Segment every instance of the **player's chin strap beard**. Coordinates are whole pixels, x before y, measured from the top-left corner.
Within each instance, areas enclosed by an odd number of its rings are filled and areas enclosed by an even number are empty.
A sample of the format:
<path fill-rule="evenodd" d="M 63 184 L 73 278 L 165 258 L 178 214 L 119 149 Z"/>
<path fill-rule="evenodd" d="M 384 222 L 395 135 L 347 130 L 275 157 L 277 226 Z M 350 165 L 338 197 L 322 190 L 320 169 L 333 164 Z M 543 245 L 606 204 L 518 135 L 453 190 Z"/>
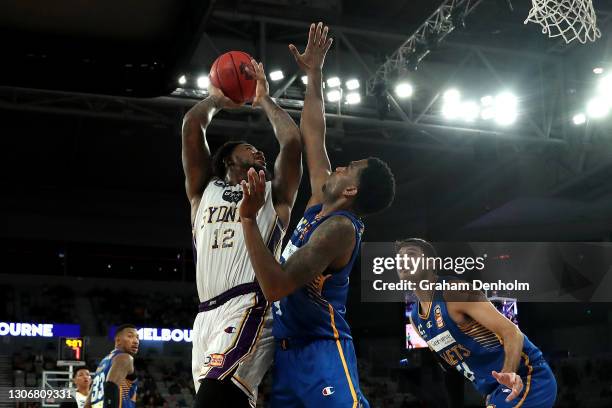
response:
<path fill-rule="evenodd" d="M 270 174 L 267 168 L 266 167 L 256 163 L 247 163 L 245 162 L 239 165 L 245 172 L 245 173 L 249 171 L 250 168 L 254 168 L 259 174 L 259 171 L 263 170 L 265 174 L 266 178 L 266 180 L 270 180 Z"/>
<path fill-rule="evenodd" d="M 245 162 L 241 163 L 237 163 L 229 161 L 225 162 L 226 171 L 235 166 L 236 168 L 244 170 L 244 180 L 248 180 L 247 173 L 250 168 L 254 168 L 258 172 L 263 169 L 266 177 L 266 181 L 270 180 L 271 178 L 270 172 L 268 170 L 265 166 L 260 165 L 256 163 L 249 163 Z M 231 182 L 228 176 L 226 176 L 226 182 Z M 237 183 L 240 184 L 240 181 Z"/>

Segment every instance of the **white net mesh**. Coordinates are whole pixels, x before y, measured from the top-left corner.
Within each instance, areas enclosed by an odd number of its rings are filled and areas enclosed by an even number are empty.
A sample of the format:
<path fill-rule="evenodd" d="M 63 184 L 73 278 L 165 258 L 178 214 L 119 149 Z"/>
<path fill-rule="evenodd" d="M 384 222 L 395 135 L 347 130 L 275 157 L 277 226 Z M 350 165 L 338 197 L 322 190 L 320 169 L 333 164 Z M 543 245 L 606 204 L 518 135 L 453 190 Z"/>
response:
<path fill-rule="evenodd" d="M 561 36 L 568 43 L 574 40 L 578 40 L 582 43 L 589 41 L 593 42 L 597 39 L 601 37 L 601 33 L 596 24 L 596 15 L 593 7 L 592 0 L 532 0 L 532 7 L 528 16 L 524 23 L 526 24 L 530 22 L 542 25 L 542 32 L 552 38 Z"/>

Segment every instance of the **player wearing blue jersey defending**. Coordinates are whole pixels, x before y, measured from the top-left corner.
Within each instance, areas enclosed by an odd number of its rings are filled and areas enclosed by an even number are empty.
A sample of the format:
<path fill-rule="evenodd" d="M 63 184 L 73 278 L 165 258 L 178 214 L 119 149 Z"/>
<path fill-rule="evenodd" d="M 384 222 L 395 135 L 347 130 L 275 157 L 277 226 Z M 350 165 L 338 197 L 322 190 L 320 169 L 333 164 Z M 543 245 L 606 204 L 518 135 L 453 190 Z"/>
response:
<path fill-rule="evenodd" d="M 351 162 L 347 167 L 338 167 L 333 173 L 325 147 L 325 123 L 322 90 L 322 65 L 332 40 L 327 38 L 328 28 L 319 23 L 310 27 L 308 44 L 304 53 L 300 54 L 294 46 L 290 46 L 298 64 L 308 75 L 307 91 L 300 125 L 310 178 L 312 194 L 305 212 L 282 255 L 280 264 L 268 251 L 256 222 L 256 215 L 263 204 L 265 175 L 252 169 L 248 173 L 249 182 L 242 182 L 244 196 L 240 211 L 246 246 L 258 281 L 267 300 L 275 302 L 273 306 L 274 321 L 273 332 L 276 343 L 271 406 L 287 408 L 296 407 L 369 407 L 368 402 L 360 392 L 356 358 L 349 326 L 345 318 L 350 273 L 359 251 L 363 228 L 360 217 L 383 210 L 391 204 L 395 189 L 394 177 L 386 163 L 374 157 Z"/>
<path fill-rule="evenodd" d="M 411 322 L 430 348 L 439 357 L 443 367 L 453 367 L 464 375 L 486 399 L 487 408 L 549 408 L 554 405 L 557 391 L 556 379 L 541 352 L 515 325 L 498 311 L 481 291 L 464 291 L 414 290 L 419 306 L 412 309 Z M 398 255 L 415 259 L 436 258 L 437 254 L 432 245 L 424 240 L 413 238 L 398 243 Z M 398 270 L 399 278 L 416 282 L 424 280 L 431 282 L 457 279 L 453 277 L 439 277 L 435 271 L 423 267 L 424 261 L 414 270 Z"/>
<path fill-rule="evenodd" d="M 137 381 L 134 371 L 133 356 L 137 354 L 139 345 L 139 337 L 135 326 L 127 323 L 118 327 L 115 336 L 115 349 L 100 362 L 94 376 L 92 386 L 87 400 L 85 404 L 85 408 L 135 408 L 136 404 Z"/>

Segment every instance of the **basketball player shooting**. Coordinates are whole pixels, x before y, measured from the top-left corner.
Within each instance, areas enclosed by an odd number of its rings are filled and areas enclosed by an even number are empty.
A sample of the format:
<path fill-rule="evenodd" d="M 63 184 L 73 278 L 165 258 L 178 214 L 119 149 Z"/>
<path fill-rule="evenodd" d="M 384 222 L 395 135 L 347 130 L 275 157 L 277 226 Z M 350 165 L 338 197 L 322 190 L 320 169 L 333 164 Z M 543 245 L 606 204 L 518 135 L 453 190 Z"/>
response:
<path fill-rule="evenodd" d="M 283 233 L 289 223 L 291 209 L 294 203 L 301 176 L 301 142 L 299 129 L 291 117 L 270 98 L 263 65 L 252 61 L 252 66 L 245 71 L 257 79 L 253 105 L 261 107 L 270 121 L 280 146 L 274 169 L 274 178 L 270 179 L 264 154 L 247 142 L 226 142 L 212 157 L 206 139 L 206 130 L 214 116 L 222 109 L 231 109 L 238 106 L 211 84 L 210 96 L 193 107 L 184 117 L 182 137 L 182 156 L 187 195 L 191 205 L 191 219 L 196 260 L 196 281 L 200 301 L 199 312 L 194 322 L 192 362 L 193 377 L 196 389 L 195 407 L 214 406 L 242 407 L 255 406 L 258 385 L 271 364 L 273 355 L 272 320 L 270 309 L 257 282 L 244 243 L 242 221 L 237 212 L 244 196 L 239 182 L 247 179 L 248 168 L 256 168 L 265 174 L 264 204 L 255 216 L 256 222 L 264 235 L 267 250 L 272 257 L 278 256 Z"/>
<path fill-rule="evenodd" d="M 244 197 L 240 210 L 246 245 L 258 280 L 267 299 L 274 302 L 274 334 L 276 341 L 271 407 L 367 407 L 368 403 L 359 389 L 357 363 L 350 330 L 345 318 L 349 276 L 358 253 L 364 228 L 360 217 L 381 211 L 390 205 L 394 197 L 395 181 L 389 167 L 378 158 L 370 158 L 354 161 L 332 172 L 325 146 L 325 122 L 322 92 L 322 66 L 332 40 L 327 38 L 328 28 L 320 24 L 311 25 L 306 50 L 300 54 L 294 46 L 289 46 L 298 64 L 308 75 L 307 90 L 301 121 L 302 141 L 306 155 L 312 193 L 306 210 L 283 254 L 279 264 L 266 247 L 265 234 L 256 218 L 266 198 L 265 172 L 253 168 L 249 170 L 249 180 L 242 182 Z"/>
<path fill-rule="evenodd" d="M 85 408 L 135 408 L 137 393 L 137 380 L 134 370 L 134 356 L 138 353 L 139 343 L 139 338 L 135 325 L 125 324 L 118 327 L 115 336 L 115 348 L 99 364 L 95 373 L 90 393 L 85 404 Z"/>
<path fill-rule="evenodd" d="M 434 353 L 438 356 L 443 367 L 453 367 L 463 374 L 486 399 L 487 408 L 552 408 L 555 402 L 557 390 L 556 380 L 541 352 L 514 324 L 498 311 L 481 291 L 451 292 L 414 290 L 418 301 L 418 307 L 413 308 L 410 318 L 412 324 Z M 398 254 L 410 258 L 437 257 L 434 247 L 424 240 L 413 238 L 398 243 Z M 433 282 L 442 279 L 432 270 L 420 266 L 415 270 L 398 270 L 399 278 L 405 280 Z"/>

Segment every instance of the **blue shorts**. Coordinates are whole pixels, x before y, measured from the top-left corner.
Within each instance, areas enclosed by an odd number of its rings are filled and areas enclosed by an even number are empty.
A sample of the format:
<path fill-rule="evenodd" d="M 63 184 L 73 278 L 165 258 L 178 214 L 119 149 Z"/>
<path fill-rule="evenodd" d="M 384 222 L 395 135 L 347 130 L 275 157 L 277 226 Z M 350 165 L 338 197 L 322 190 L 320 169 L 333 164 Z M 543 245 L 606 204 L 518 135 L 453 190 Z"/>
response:
<path fill-rule="evenodd" d="M 315 340 L 306 342 L 292 343 L 277 340 L 273 370 L 273 382 L 270 408 L 306 408 L 310 407 L 323 408 L 369 408 L 369 404 L 360 391 L 356 358 L 352 340 Z"/>
<path fill-rule="evenodd" d="M 532 370 L 531 375 L 521 376 L 524 386 L 520 396 L 509 402 L 505 401 L 511 390 L 500 384 L 487 398 L 487 408 L 509 408 L 513 407 L 530 408 L 552 408 L 555 402 L 557 393 L 557 384 L 553 373 L 549 366 L 544 359 L 542 359 L 532 364 Z"/>

